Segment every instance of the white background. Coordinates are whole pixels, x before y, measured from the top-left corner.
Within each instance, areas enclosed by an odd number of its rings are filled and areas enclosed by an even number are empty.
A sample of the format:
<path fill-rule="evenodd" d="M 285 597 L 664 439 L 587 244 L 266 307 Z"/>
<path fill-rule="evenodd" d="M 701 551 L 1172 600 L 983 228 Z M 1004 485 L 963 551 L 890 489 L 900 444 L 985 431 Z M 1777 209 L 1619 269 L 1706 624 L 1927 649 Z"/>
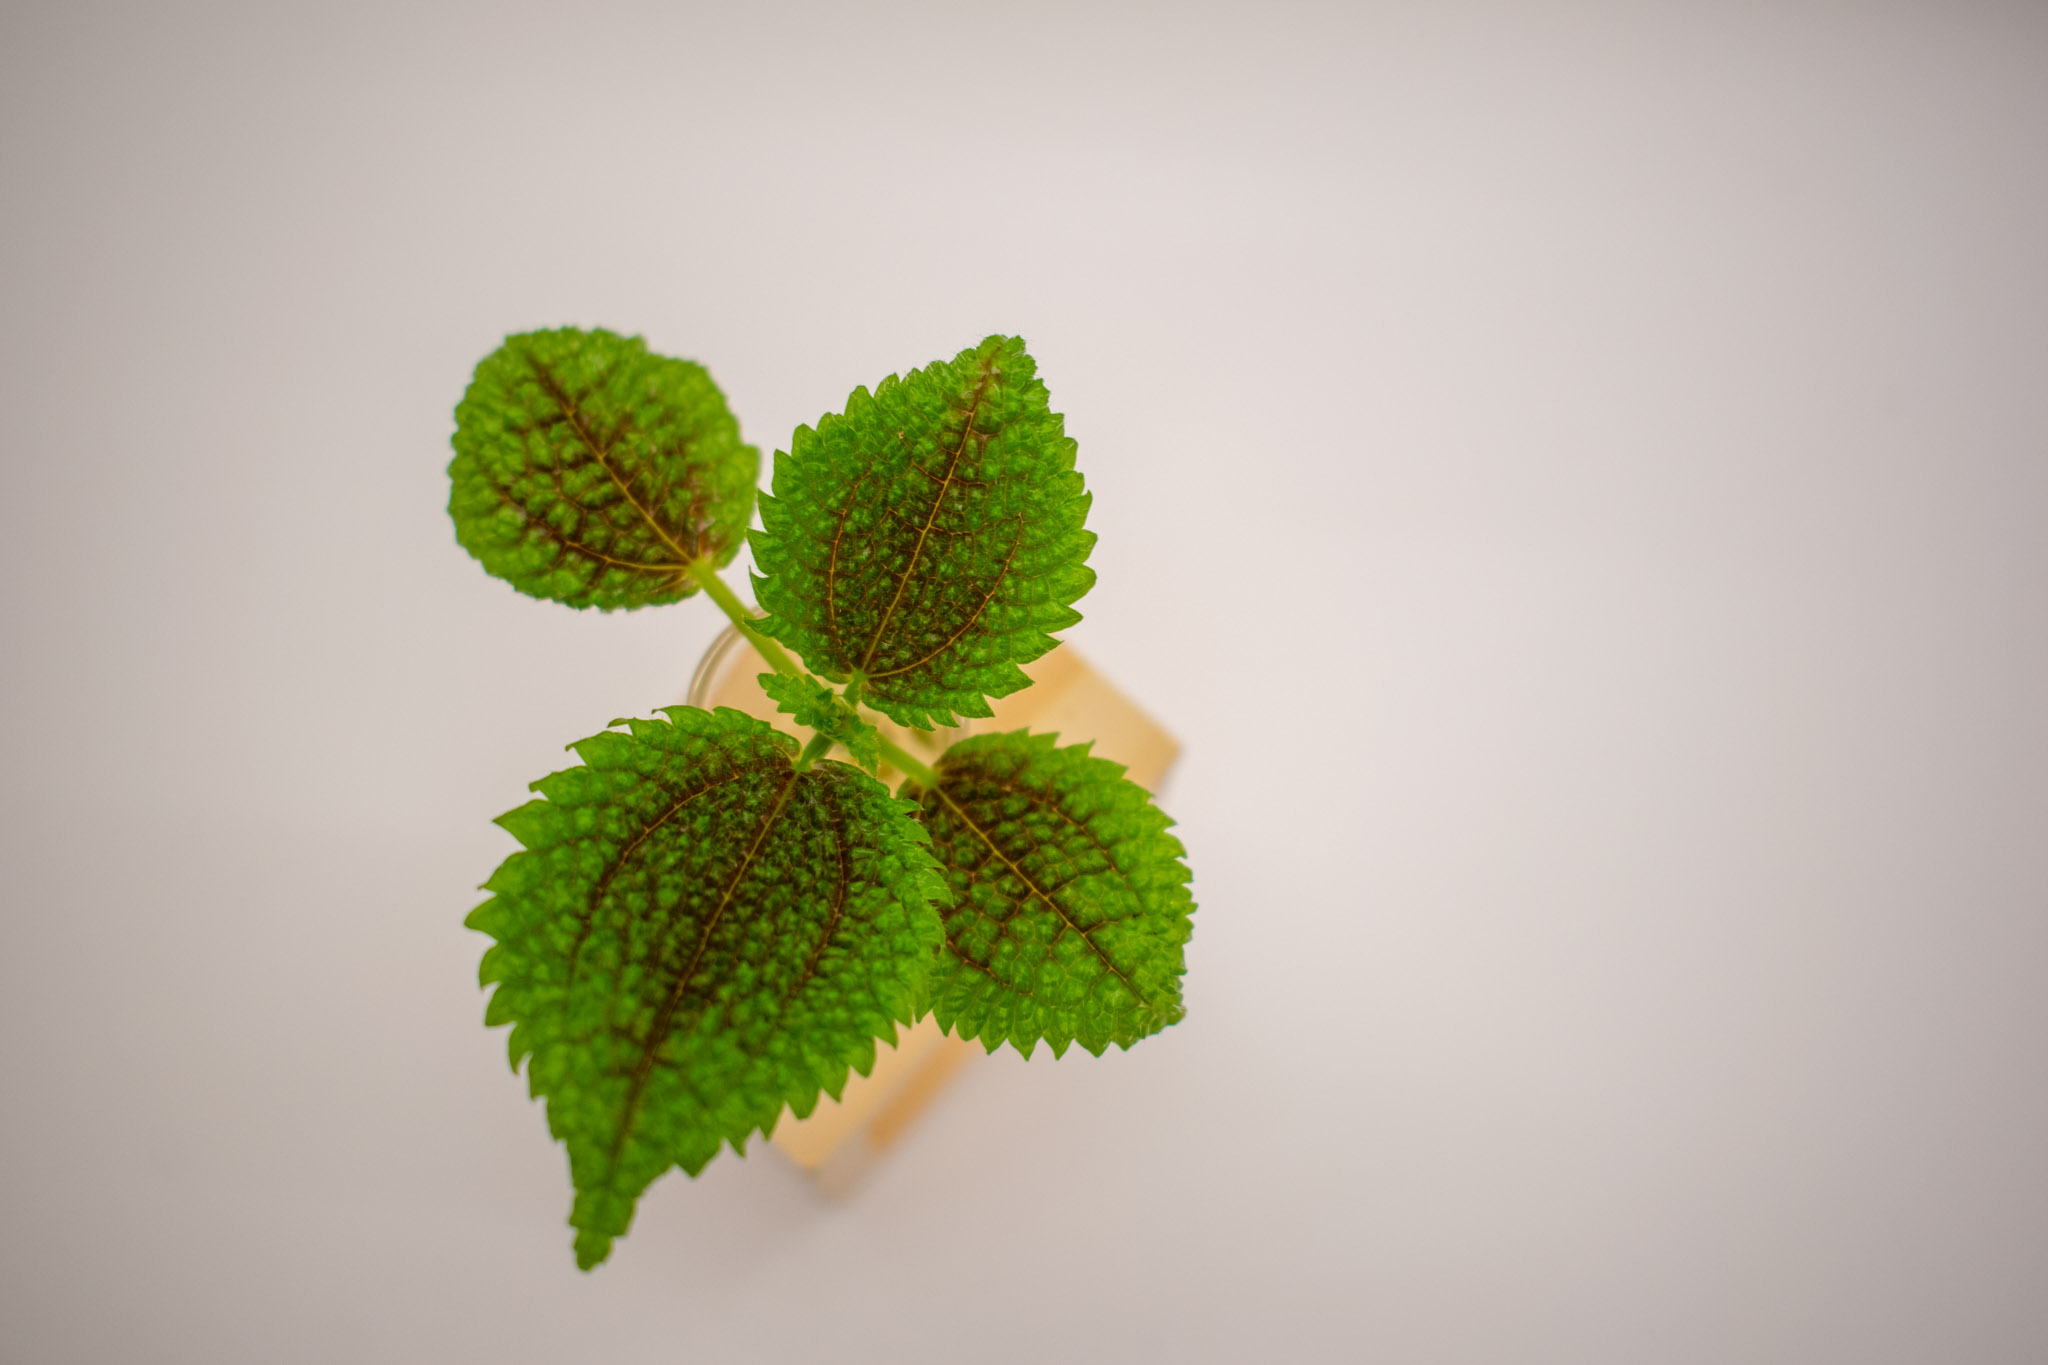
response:
<path fill-rule="evenodd" d="M 2037 1361 L 2048 1358 L 2048 262 L 2048 10 L 2026 5 L 859 6 L 9 5 L 0 14 L 0 855 L 0 1357 L 23 1362 Z M 708 364 L 764 453 L 863 384 L 1006 330 L 1029 338 L 1094 489 L 1100 579 L 1071 638 L 1187 744 L 1170 799 L 1197 874 L 1186 1023 L 1124 1055 L 984 1063 L 850 1203 L 823 1204 L 772 1151 L 662 1182 L 598 1274 L 573 1269 L 565 1161 L 480 1018 L 473 889 L 512 845 L 491 823 L 582 734 L 675 699 L 719 621 L 706 603 L 611 618 L 522 599 L 459 552 L 443 511 L 450 412 L 474 363 L 509 330 L 608 325 Z"/>

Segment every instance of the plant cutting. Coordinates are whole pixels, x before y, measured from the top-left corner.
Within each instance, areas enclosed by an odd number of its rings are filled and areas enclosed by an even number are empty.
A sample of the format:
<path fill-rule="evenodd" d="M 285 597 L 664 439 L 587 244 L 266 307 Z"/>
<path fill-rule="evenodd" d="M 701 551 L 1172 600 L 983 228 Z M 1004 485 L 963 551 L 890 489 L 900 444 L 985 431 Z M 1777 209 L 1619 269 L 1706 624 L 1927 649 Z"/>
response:
<path fill-rule="evenodd" d="M 1172 823 L 1122 768 L 1049 734 L 990 733 L 946 744 L 945 731 L 1031 682 L 1021 667 L 1051 649 L 1093 581 L 1087 494 L 1064 426 L 1021 340 L 1001 337 L 853 395 L 776 453 L 770 494 L 755 495 L 760 462 L 705 369 L 604 330 L 557 329 L 514 335 L 480 364 L 456 414 L 450 509 L 460 544 L 519 591 L 580 608 L 633 609 L 708 596 L 770 664 L 760 686 L 809 738 L 803 742 L 733 708 L 666 707 L 568 746 L 582 762 L 531 784 L 538 797 L 497 819 L 523 845 L 495 871 L 467 924 L 495 939 L 480 965 L 488 1025 L 510 1025 L 509 1053 L 569 1154 L 577 1263 L 587 1271 L 606 1258 L 645 1188 L 674 1165 L 695 1176 L 724 1145 L 739 1152 L 788 1110 L 800 1118 L 873 1066 L 876 1046 L 923 1017 L 990 1050 L 1126 1047 L 1182 1018 L 1181 980 L 1194 903 Z M 745 541 L 752 546 L 757 614 L 719 576 Z"/>

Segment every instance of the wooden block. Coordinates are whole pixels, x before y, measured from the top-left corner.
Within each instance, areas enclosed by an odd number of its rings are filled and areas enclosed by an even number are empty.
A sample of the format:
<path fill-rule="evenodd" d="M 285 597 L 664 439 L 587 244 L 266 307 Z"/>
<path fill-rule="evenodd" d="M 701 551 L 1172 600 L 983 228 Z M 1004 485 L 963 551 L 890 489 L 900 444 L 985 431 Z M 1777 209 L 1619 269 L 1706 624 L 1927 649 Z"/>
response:
<path fill-rule="evenodd" d="M 881 1043 L 870 1076 L 851 1075 L 839 1101 L 824 1097 L 810 1116 L 800 1121 L 787 1112 L 776 1127 L 772 1143 L 832 1194 L 843 1194 L 901 1137 L 964 1065 L 985 1052 L 980 1044 L 945 1035 L 930 1016 L 901 1032 L 893 1047 Z M 1025 729 L 1059 734 L 1062 745 L 1093 740 L 1095 755 L 1126 765 L 1129 778 L 1156 793 L 1179 755 L 1178 743 L 1066 645 L 1024 667 L 1034 685 L 990 704 L 995 714 L 930 737 L 875 717 L 880 728 L 908 751 L 935 757 L 950 743 L 969 734 Z M 756 678 L 769 667 L 736 629 L 729 627 L 705 653 L 685 700 L 698 707 L 730 706 L 794 734 L 800 733 L 761 691 Z"/>
<path fill-rule="evenodd" d="M 1093 741 L 1093 754 L 1126 766 L 1128 777 L 1151 792 L 1159 792 L 1180 752 L 1177 741 L 1067 646 L 1060 646 L 1023 669 L 1033 678 L 1033 686 L 991 703 L 994 717 L 973 722 L 976 732 L 997 732 L 1021 729 L 1059 734 L 1062 745 Z"/>

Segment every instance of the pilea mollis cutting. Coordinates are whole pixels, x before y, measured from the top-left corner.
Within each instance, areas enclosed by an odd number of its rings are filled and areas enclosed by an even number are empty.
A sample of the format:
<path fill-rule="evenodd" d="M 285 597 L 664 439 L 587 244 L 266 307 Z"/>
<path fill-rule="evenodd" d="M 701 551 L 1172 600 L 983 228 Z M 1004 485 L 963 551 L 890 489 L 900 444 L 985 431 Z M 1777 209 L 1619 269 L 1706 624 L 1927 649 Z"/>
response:
<path fill-rule="evenodd" d="M 1180 982 L 1194 904 L 1172 824 L 1120 767 L 1049 735 L 989 732 L 946 745 L 941 734 L 1031 681 L 1020 666 L 1047 652 L 1093 582 L 1089 504 L 1074 449 L 1021 340 L 999 337 L 867 390 L 791 437 L 751 531 L 760 463 L 705 369 L 604 330 L 561 329 L 515 334 L 480 364 L 456 412 L 450 509 L 460 544 L 523 593 L 581 608 L 634 609 L 707 595 L 772 666 L 760 684 L 808 743 L 733 709 L 661 708 L 569 746 L 582 762 L 531 784 L 538 797 L 498 818 L 522 846 L 497 869 L 467 924 L 496 940 L 482 958 L 488 1025 L 510 1024 L 509 1051 L 569 1154 L 577 1263 L 591 1269 L 627 1230 L 639 1195 L 673 1165 L 695 1176 L 720 1148 L 770 1133 L 785 1109 L 803 1118 L 926 1013 L 957 1036 L 1018 1049 L 1127 1046 L 1182 1017 Z M 752 546 L 757 614 L 718 575 L 747 539 Z"/>

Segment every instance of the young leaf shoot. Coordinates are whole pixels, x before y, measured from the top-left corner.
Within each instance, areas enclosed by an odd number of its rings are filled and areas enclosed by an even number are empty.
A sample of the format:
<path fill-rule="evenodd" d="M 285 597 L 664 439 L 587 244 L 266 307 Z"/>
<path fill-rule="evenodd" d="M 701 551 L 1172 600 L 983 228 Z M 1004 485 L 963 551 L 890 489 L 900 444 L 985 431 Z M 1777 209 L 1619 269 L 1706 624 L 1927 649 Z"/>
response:
<path fill-rule="evenodd" d="M 880 736 L 873 725 L 859 716 L 856 706 L 832 688 L 808 675 L 793 677 L 771 673 L 759 675 L 759 683 L 765 693 L 777 703 L 777 709 L 824 740 L 844 746 L 857 765 L 872 775 L 877 771 L 880 757 Z"/>

